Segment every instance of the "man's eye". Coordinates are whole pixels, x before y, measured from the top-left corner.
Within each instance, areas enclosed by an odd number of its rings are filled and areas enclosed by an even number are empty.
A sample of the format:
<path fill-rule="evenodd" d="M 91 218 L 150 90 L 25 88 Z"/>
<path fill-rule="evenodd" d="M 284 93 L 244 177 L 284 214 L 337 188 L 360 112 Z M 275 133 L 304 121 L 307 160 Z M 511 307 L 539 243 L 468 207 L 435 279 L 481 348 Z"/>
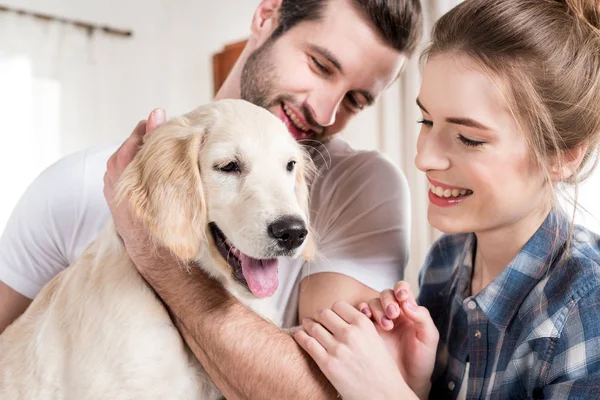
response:
<path fill-rule="evenodd" d="M 238 163 L 234 162 L 231 162 L 223 166 L 218 167 L 219 170 L 223 172 L 229 173 L 236 172 L 240 172 L 240 169 Z"/>
<path fill-rule="evenodd" d="M 425 125 L 429 127 L 432 127 L 433 125 L 433 121 L 422 118 L 423 119 L 418 120 L 417 123 Z"/>
<path fill-rule="evenodd" d="M 315 57 L 311 56 L 310 57 L 311 61 L 320 72 L 326 75 L 330 75 L 331 74 L 329 70 L 325 65 L 318 61 Z"/>
<path fill-rule="evenodd" d="M 358 100 L 357 100 L 355 96 L 351 95 L 348 95 L 346 96 L 352 108 L 360 111 L 364 109 L 364 105 Z"/>

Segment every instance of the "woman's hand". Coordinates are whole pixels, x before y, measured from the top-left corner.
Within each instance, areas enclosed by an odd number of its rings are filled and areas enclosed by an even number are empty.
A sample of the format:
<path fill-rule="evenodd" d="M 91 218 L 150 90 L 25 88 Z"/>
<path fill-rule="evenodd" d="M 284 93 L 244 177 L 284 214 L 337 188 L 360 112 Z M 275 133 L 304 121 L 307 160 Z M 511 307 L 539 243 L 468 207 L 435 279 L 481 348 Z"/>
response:
<path fill-rule="evenodd" d="M 393 289 L 381 292 L 380 297 L 373 299 L 368 303 L 361 303 L 358 308 L 366 315 L 374 320 L 391 355 L 396 362 L 403 377 L 409 386 L 421 399 L 427 398 L 430 388 L 430 380 L 435 364 L 439 333 L 426 307 L 418 306 L 408 283 L 400 280 Z"/>
<path fill-rule="evenodd" d="M 332 308 L 320 311 L 312 318 L 305 318 L 301 326 L 293 329 L 294 338 L 315 361 L 319 367 L 345 400 L 387 399 L 411 398 L 417 398 L 403 379 L 392 355 L 370 319 L 346 302 L 339 301 Z"/>

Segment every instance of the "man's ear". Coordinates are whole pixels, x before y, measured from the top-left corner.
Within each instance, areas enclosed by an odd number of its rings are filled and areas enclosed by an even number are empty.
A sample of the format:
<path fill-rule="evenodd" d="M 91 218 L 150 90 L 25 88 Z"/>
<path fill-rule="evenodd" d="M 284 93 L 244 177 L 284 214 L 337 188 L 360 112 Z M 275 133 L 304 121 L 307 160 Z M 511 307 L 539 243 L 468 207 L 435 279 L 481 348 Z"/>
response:
<path fill-rule="evenodd" d="M 553 182 L 569 181 L 573 179 L 583 160 L 587 152 L 588 148 L 587 144 L 583 144 L 573 149 L 563 152 L 554 163 L 551 169 L 551 177 Z"/>
<path fill-rule="evenodd" d="M 200 126 L 191 126 L 182 118 L 177 118 L 166 123 L 155 131 L 147 135 L 146 141 L 134 159 L 124 172 L 117 186 L 117 201 L 127 200 L 135 214 L 159 245 L 167 247 L 176 256 L 183 260 L 190 260 L 196 257 L 201 249 L 201 244 L 206 241 L 205 232 L 207 214 L 199 167 L 199 154 L 204 128 Z"/>
<path fill-rule="evenodd" d="M 251 32 L 253 37 L 261 44 L 265 42 L 268 39 L 279 24 L 279 13 L 282 2 L 282 0 L 262 0 L 254 14 L 251 25 Z"/>

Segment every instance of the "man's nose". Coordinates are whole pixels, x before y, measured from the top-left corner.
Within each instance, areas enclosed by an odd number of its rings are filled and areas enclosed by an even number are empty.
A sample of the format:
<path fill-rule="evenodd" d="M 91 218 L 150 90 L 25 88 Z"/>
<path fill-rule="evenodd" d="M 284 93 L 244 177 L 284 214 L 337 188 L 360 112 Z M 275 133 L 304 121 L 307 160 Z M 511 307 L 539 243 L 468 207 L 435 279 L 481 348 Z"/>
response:
<path fill-rule="evenodd" d="M 315 122 L 324 127 L 333 125 L 336 121 L 336 117 L 339 107 L 345 96 L 345 91 L 337 90 L 321 90 L 308 98 L 308 105 L 312 112 Z"/>

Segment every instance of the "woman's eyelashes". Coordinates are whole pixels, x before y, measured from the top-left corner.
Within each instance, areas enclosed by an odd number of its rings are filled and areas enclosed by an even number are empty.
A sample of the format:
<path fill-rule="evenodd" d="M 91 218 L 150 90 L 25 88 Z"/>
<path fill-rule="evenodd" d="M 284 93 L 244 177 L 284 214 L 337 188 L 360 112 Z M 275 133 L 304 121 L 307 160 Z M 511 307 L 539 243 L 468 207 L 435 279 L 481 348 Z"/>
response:
<path fill-rule="evenodd" d="M 479 147 L 485 144 L 486 142 L 471 139 L 461 134 L 457 134 L 457 139 L 462 145 L 473 148 L 475 147 Z M 433 122 L 432 120 L 428 120 L 424 118 L 422 118 L 417 121 L 417 123 L 424 125 L 428 127 L 432 127 L 433 126 Z"/>
<path fill-rule="evenodd" d="M 461 134 L 458 134 L 457 139 L 459 142 L 468 147 L 478 147 L 482 146 L 486 142 L 470 139 L 466 137 Z"/>

